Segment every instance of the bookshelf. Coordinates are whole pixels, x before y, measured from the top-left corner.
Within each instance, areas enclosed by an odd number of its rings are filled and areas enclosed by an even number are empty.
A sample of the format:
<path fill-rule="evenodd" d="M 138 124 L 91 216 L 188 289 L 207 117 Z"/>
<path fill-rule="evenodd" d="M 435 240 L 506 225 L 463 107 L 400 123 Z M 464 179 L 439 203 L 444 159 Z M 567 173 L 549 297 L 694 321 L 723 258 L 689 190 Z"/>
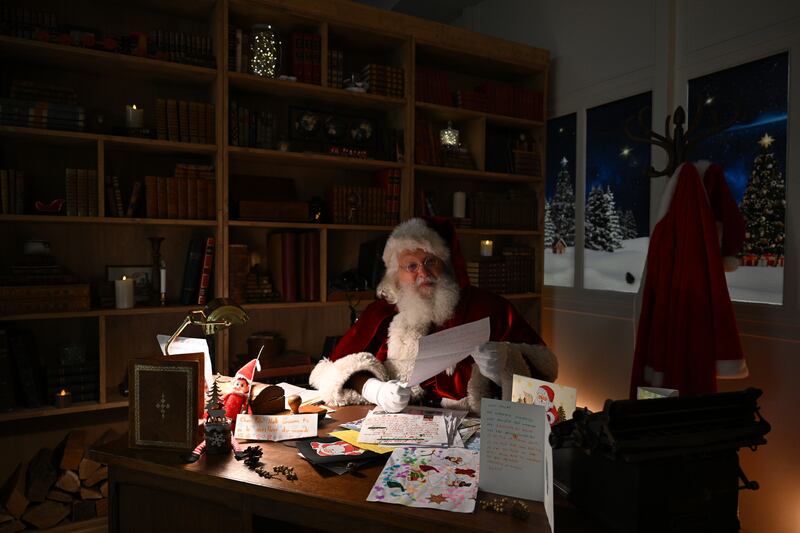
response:
<path fill-rule="evenodd" d="M 466 257 L 477 256 L 480 239 L 494 239 L 496 249 L 524 246 L 533 250 L 533 289 L 505 295 L 538 330 L 543 276 L 543 179 L 541 173 L 526 175 L 496 170 L 490 137 L 498 131 L 535 138 L 544 169 L 545 127 L 544 117 L 528 118 L 431 102 L 417 91 L 418 70 L 433 69 L 443 72 L 451 91 L 466 91 L 485 83 L 505 84 L 537 92 L 546 103 L 549 57 L 546 51 L 342 0 L 211 0 L 162 3 L 142 0 L 99 10 L 88 0 L 77 0 L 68 13 L 58 13 L 69 24 L 121 32 L 136 27 L 209 35 L 213 44 L 214 68 L 0 34 L 0 56 L 8 66 L 0 92 L 16 77 L 50 82 L 74 88 L 89 116 L 83 132 L 0 124 L 0 168 L 22 168 L 34 182 L 24 214 L 0 214 L 0 231 L 12 237 L 0 244 L 0 267 L 7 270 L 27 239 L 51 241 L 58 262 L 85 280 L 104 278 L 107 265 L 147 265 L 151 263 L 149 236 L 165 237 L 161 251 L 167 266 L 168 306 L 140 306 L 125 310 L 101 308 L 70 312 L 11 313 L 0 317 L 0 327 L 47 331 L 65 342 L 83 342 L 100 367 L 98 402 L 78 402 L 68 409 L 24 408 L 0 414 L 0 422 L 124 408 L 128 402 L 115 391 L 131 358 L 158 353 L 152 336 L 171 333 L 193 306 L 179 305 L 188 243 L 193 239 L 212 235 L 216 240 L 213 289 L 216 296 L 231 295 L 231 245 L 243 243 L 266 258 L 270 233 L 311 232 L 319 239 L 319 294 L 311 301 L 244 303 L 250 322 L 217 335 L 215 362 L 222 373 L 245 348 L 248 335 L 263 330 L 280 332 L 291 349 L 319 356 L 325 336 L 342 334 L 349 325 L 348 299 L 330 293 L 328 282 L 356 265 L 361 243 L 388 235 L 393 226 L 387 223 L 299 222 L 239 219 L 237 201 L 246 182 L 290 179 L 299 202 L 323 196 L 332 185 L 373 187 L 376 173 L 390 170 L 400 175 L 399 218 L 416 216 L 423 208 L 420 191 L 434 191 L 438 215 L 451 216 L 452 193 L 536 193 L 534 226 L 517 228 L 465 227 L 458 229 Z M 114 217 L 107 206 L 105 175 L 117 175 L 124 190 L 148 174 L 167 176 L 179 164 L 212 165 L 216 208 L 210 219 L 147 217 L 140 206 L 134 216 Z M 228 45 L 235 30 L 266 22 L 273 24 L 286 43 L 283 56 L 288 55 L 290 37 L 297 33 L 319 35 L 319 84 L 264 78 L 234 70 Z M 403 145 L 403 160 L 396 160 L 378 138 L 365 159 L 305 150 L 304 139 L 290 138 L 294 107 L 372 121 L 377 132 L 395 131 Z M 203 143 L 126 136 L 115 126 L 122 123 L 124 104 L 140 102 L 145 111 L 145 127 L 156 130 L 155 104 L 158 98 L 213 103 L 213 142 Z M 97 169 L 97 216 L 34 215 L 33 197 L 63 194 L 64 168 Z M 474 167 L 454 168 L 417 160 L 417 124 L 427 120 L 436 130 L 449 120 L 458 127 Z M 402 97 L 344 90 L 329 75 L 329 51 L 342 52 L 344 77 L 370 63 L 403 69 Z M 233 146 L 229 138 L 233 102 L 272 113 L 276 131 L 288 136 L 289 151 L 280 150 L 274 138 L 269 146 Z M 27 3 L 37 9 L 60 9 L 58 2 L 39 0 Z M 106 127 L 99 129 L 89 119 L 99 112 L 107 117 Z M 352 303 L 362 310 L 372 299 L 360 297 Z M 284 61 L 283 73 L 293 66 Z M 86 333 L 78 341 L 75 330 Z"/>

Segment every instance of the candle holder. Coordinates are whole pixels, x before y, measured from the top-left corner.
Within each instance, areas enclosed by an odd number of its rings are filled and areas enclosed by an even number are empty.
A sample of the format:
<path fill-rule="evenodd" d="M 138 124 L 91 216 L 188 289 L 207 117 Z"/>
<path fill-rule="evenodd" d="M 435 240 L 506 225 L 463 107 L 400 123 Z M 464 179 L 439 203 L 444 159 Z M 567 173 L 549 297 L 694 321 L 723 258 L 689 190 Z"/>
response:
<path fill-rule="evenodd" d="M 151 244 L 152 265 L 153 264 L 151 279 L 151 296 L 149 299 L 153 305 L 161 305 L 161 280 L 160 271 L 162 263 L 162 260 L 160 252 L 160 247 L 165 238 L 163 237 L 153 236 L 148 238 Z"/>
<path fill-rule="evenodd" d="M 65 408 L 71 406 L 72 402 L 72 394 L 65 389 L 61 389 L 58 393 L 55 394 L 55 399 L 54 404 L 56 408 Z"/>
<path fill-rule="evenodd" d="M 145 129 L 143 125 L 144 121 L 144 110 L 134 105 L 125 105 L 125 124 L 128 135 L 133 136 L 140 137 L 144 136 Z"/>

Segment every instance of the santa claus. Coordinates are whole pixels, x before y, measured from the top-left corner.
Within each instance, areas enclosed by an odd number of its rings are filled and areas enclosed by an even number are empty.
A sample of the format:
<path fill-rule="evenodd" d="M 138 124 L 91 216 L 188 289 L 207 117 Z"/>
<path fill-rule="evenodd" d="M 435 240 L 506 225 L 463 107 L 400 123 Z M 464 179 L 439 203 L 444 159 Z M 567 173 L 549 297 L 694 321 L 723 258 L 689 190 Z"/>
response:
<path fill-rule="evenodd" d="M 546 385 L 541 385 L 538 389 L 535 397 L 533 400 L 533 404 L 545 407 L 547 420 L 552 427 L 558 420 L 558 412 L 553 402 L 555 394 L 552 388 Z"/>
<path fill-rule="evenodd" d="M 388 412 L 399 412 L 412 400 L 448 408 L 467 409 L 479 414 L 481 398 L 495 396 L 510 399 L 512 377 L 514 373 L 553 382 L 557 375 L 557 360 L 537 334 L 511 304 L 501 297 L 470 285 L 454 229 L 447 219 L 415 219 L 401 223 L 390 235 L 383 253 L 386 272 L 377 290 L 379 298 L 366 308 L 354 326 L 343 336 L 328 359 L 319 362 L 310 376 L 310 383 L 319 390 L 326 403 L 333 405 L 374 403 Z M 414 367 L 420 336 L 489 317 L 491 324 L 490 342 L 451 368 L 411 388 L 404 386 Z"/>

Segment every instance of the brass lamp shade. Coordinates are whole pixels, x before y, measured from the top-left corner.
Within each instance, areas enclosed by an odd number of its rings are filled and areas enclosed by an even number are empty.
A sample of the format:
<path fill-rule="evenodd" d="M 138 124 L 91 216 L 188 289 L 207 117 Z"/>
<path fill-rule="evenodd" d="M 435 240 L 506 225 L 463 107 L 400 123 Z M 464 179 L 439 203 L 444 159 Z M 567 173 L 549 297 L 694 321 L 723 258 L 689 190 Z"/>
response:
<path fill-rule="evenodd" d="M 172 343 L 190 323 L 201 327 L 205 335 L 212 335 L 233 325 L 246 323 L 249 318 L 246 312 L 237 304 L 228 298 L 216 298 L 210 302 L 201 310 L 194 310 L 189 313 L 179 327 L 168 341 L 165 347 L 165 354 L 169 355 L 169 348 Z"/>

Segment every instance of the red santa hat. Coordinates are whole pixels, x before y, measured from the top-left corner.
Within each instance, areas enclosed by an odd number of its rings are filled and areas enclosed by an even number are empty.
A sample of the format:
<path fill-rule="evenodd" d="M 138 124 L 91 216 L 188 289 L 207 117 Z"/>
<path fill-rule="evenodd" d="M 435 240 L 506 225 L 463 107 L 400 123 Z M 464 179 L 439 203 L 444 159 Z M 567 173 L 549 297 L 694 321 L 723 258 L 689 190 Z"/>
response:
<path fill-rule="evenodd" d="M 252 384 L 254 377 L 255 372 L 261 370 L 259 359 L 255 358 L 250 361 L 238 370 L 233 379 L 244 379 L 249 383 L 247 384 Z"/>
<path fill-rule="evenodd" d="M 464 260 L 460 250 L 460 245 L 454 228 L 449 219 L 442 217 L 427 217 L 423 218 L 412 218 L 398 225 L 393 231 L 387 241 L 382 257 L 388 273 L 392 274 L 398 270 L 398 254 L 406 250 L 415 250 L 420 249 L 437 257 L 452 267 L 456 279 L 461 287 L 469 283 Z"/>

